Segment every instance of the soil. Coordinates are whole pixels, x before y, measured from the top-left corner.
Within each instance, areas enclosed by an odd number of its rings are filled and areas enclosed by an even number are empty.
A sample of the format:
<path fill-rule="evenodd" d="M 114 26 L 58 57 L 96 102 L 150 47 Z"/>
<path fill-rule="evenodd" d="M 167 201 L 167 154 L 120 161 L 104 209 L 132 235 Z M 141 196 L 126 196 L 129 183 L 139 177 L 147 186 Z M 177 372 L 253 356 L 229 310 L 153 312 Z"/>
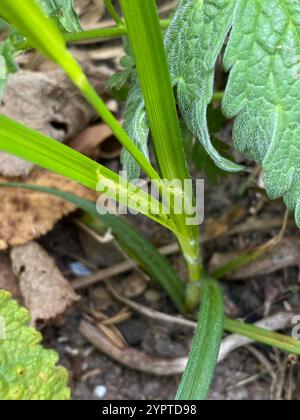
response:
<path fill-rule="evenodd" d="M 73 399 L 78 400 L 100 399 L 96 391 L 101 389 L 103 399 L 140 399 L 144 400 L 173 399 L 180 379 L 179 377 L 162 378 L 142 373 L 123 367 L 98 351 L 79 334 L 78 325 L 84 314 L 84 307 L 104 307 L 103 312 L 110 316 L 116 314 L 121 306 L 112 300 L 110 305 L 102 306 L 101 297 L 104 287 L 97 285 L 83 293 L 81 304 L 67 318 L 62 327 L 46 326 L 43 330 L 46 346 L 56 349 L 60 355 L 62 364 L 70 371 L 72 380 Z M 288 268 L 271 275 L 258 277 L 245 281 L 222 284 L 224 292 L 227 315 L 245 319 L 251 323 L 263 318 L 266 307 L 266 301 L 271 301 L 271 314 L 283 309 L 289 305 L 294 308 L 299 300 L 299 288 L 298 269 Z M 219 364 L 210 396 L 211 400 L 268 400 L 272 398 L 272 379 L 262 364 L 248 349 L 244 348 L 231 353 L 225 361 Z M 180 329 L 154 323 L 139 315 L 133 314 L 131 318 L 117 326 L 129 346 L 142 350 L 153 355 L 171 358 L 184 356 L 188 354 L 192 338 L 191 330 Z M 60 222 L 51 233 L 42 238 L 40 242 L 56 260 L 63 273 L 69 278 L 73 277 L 68 269 L 70 261 L 88 259 L 83 250 L 75 226 L 68 218 Z M 206 182 L 206 212 L 209 217 L 218 218 L 235 205 L 244 207 L 247 211 L 256 206 L 260 198 L 255 192 L 249 190 L 243 198 L 237 199 L 236 190 L 245 179 L 246 175 L 236 175 L 222 179 L 220 185 L 212 186 Z M 214 251 L 230 251 L 250 248 L 265 241 L 278 232 L 274 230 L 267 233 L 257 232 L 216 240 L 204 247 L 205 258 L 208 262 Z M 143 294 L 138 296 L 137 301 L 154 309 L 174 314 L 176 310 L 163 292 L 150 282 Z M 167 232 L 139 215 L 134 221 L 151 240 L 159 246 L 171 241 L 171 237 Z M 281 371 L 286 356 L 263 346 L 254 346 L 269 360 L 275 373 Z M 285 398 L 288 378 L 292 378 L 294 392 L 293 399 L 297 399 L 297 387 L 299 383 L 299 364 L 286 368 L 286 380 L 281 384 L 280 398 Z M 275 217 L 284 213 L 284 208 L 280 201 L 266 204 L 263 211 L 264 216 Z M 184 266 L 179 256 L 170 258 L 178 270 L 184 274 Z M 297 230 L 292 226 L 289 231 L 295 235 Z M 114 279 L 119 282 L 125 276 L 119 276 Z M 98 244 L 100 253 L 105 251 Z"/>

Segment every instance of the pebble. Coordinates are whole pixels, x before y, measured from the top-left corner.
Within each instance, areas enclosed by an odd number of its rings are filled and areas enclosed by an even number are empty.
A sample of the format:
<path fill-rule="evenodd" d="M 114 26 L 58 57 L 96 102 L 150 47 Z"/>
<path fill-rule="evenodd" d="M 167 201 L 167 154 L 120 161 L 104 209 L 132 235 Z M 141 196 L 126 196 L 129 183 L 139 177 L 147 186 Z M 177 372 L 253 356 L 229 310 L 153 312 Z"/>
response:
<path fill-rule="evenodd" d="M 154 289 L 150 289 L 146 291 L 145 295 L 144 295 L 146 300 L 149 302 L 156 302 L 160 300 L 161 298 L 161 293 L 157 291 Z"/>
<path fill-rule="evenodd" d="M 95 387 L 93 392 L 96 397 L 100 399 L 101 399 L 106 395 L 107 391 L 106 387 L 102 385 L 100 385 Z"/>
<path fill-rule="evenodd" d="M 88 276 L 92 274 L 91 270 L 84 265 L 83 263 L 79 262 L 73 262 L 69 264 L 69 268 L 72 273 L 73 274 L 77 277 Z"/>

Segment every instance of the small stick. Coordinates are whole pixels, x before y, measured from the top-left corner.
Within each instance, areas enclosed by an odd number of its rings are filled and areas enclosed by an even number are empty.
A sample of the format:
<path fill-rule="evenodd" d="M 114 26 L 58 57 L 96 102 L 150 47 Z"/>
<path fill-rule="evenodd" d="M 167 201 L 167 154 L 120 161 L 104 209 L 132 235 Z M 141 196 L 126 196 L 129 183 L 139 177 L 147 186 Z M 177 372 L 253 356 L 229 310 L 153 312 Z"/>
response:
<path fill-rule="evenodd" d="M 97 272 L 90 276 L 86 276 L 72 281 L 72 287 L 76 290 L 85 289 L 113 276 L 122 274 L 138 267 L 135 261 L 127 260 L 111 267 L 97 271 Z M 282 225 L 282 219 L 277 219 L 270 221 L 260 221 L 254 218 L 250 218 L 247 226 L 243 225 L 237 226 L 230 231 L 219 236 L 233 235 L 240 233 L 246 233 L 247 231 L 258 230 L 263 230 L 277 227 Z M 162 255 L 167 256 L 175 254 L 180 250 L 177 242 L 173 242 L 158 249 Z M 200 243 L 205 243 L 218 238 L 216 237 L 211 238 L 206 235 L 205 234 Z"/>
<path fill-rule="evenodd" d="M 121 349 L 112 344 L 106 336 L 96 327 L 89 322 L 85 321 L 81 321 L 79 328 L 79 332 L 91 343 L 99 350 L 108 356 L 117 361 L 121 364 L 129 368 L 150 374 L 160 376 L 172 376 L 181 374 L 184 370 L 187 361 L 186 357 L 171 359 L 167 359 L 150 356 L 143 352 L 129 347 Z"/>
<path fill-rule="evenodd" d="M 186 357 L 170 359 L 161 358 L 149 355 L 141 351 L 138 351 L 130 347 L 126 347 L 122 349 L 117 347 L 94 325 L 86 321 L 82 321 L 79 327 L 79 331 L 85 338 L 89 342 L 94 345 L 97 349 L 126 367 L 142 372 L 159 376 L 171 376 L 183 374 L 188 358 Z M 223 340 L 219 356 L 218 362 L 222 361 L 233 351 L 241 347 L 254 342 L 246 338 L 236 335 L 232 335 Z M 291 319 L 292 314 L 281 312 L 271 317 L 262 320 L 255 325 L 273 330 L 284 329 Z M 178 317 L 173 317 L 173 324 L 178 325 Z M 185 320 L 189 323 L 185 324 L 191 328 L 191 321 Z"/>
<path fill-rule="evenodd" d="M 103 335 L 99 329 L 88 322 L 82 321 L 79 330 L 86 339 L 93 344 L 96 348 L 120 363 L 132 369 L 161 376 L 167 376 L 178 375 L 183 373 L 187 361 L 187 357 L 172 359 L 166 359 L 154 357 L 128 347 L 121 350 L 117 348 Z M 187 328 L 195 329 L 196 323 L 192 321 L 165 314 L 145 307 L 120 296 L 110 286 L 109 288 L 115 299 L 129 307 L 135 311 L 149 318 L 158 322 L 163 322 Z M 233 334 L 224 339 L 221 346 L 218 363 L 222 361 L 233 351 L 240 347 L 253 343 L 250 339 Z M 288 324 L 293 316 L 291 313 L 280 312 L 270 317 L 260 321 L 254 325 L 274 331 L 285 328 Z"/>
<path fill-rule="evenodd" d="M 111 277 L 124 273 L 131 270 L 131 269 L 136 268 L 136 264 L 130 260 L 126 260 L 126 261 L 116 264 L 112 266 L 99 271 L 89 276 L 82 277 L 72 281 L 71 284 L 74 290 L 79 290 L 87 288 L 93 285 Z"/>
<path fill-rule="evenodd" d="M 190 328 L 195 331 L 196 326 L 196 322 L 175 316 L 159 312 L 130 300 L 119 295 L 109 283 L 105 283 L 110 292 L 116 300 L 125 305 L 136 312 L 148 318 L 161 323 L 167 323 L 184 327 Z"/>

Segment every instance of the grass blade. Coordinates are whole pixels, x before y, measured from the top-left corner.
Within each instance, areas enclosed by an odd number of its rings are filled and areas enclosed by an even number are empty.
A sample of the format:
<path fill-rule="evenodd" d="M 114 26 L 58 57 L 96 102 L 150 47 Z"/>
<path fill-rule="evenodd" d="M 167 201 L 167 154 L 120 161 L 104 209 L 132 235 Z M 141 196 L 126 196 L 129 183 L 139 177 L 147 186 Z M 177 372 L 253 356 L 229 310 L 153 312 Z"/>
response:
<path fill-rule="evenodd" d="M 0 5 L 0 15 L 6 19 L 26 37 L 32 44 L 32 46 L 36 48 L 59 65 L 66 73 L 74 83 L 78 87 L 102 118 L 111 128 L 116 137 L 127 150 L 131 153 L 141 166 L 147 175 L 152 179 L 156 180 L 158 185 L 160 185 L 159 180 L 160 177 L 151 164 L 139 150 L 129 137 L 112 113 L 108 109 L 103 101 L 92 86 L 78 63 L 68 50 L 62 35 L 51 19 L 47 18 L 34 0 L 1 0 Z"/>
<path fill-rule="evenodd" d="M 209 279 L 205 279 L 201 284 L 201 304 L 199 320 L 197 324 L 197 328 L 188 362 L 176 396 L 176 400 L 203 400 L 207 398 L 213 375 L 217 362 L 223 331 L 224 311 L 222 293 L 216 281 Z"/>
<path fill-rule="evenodd" d="M 87 187 L 104 193 L 111 198 L 115 199 L 123 205 L 145 215 L 173 231 L 175 229 L 166 213 L 162 204 L 141 189 L 131 184 L 112 171 L 72 149 L 42 134 L 24 126 L 0 114 L 0 150 L 13 154 L 30 161 L 42 167 L 78 182 Z"/>
<path fill-rule="evenodd" d="M 300 340 L 297 340 L 291 337 L 262 328 L 236 320 L 226 318 L 224 327 L 226 331 L 244 336 L 250 339 L 260 343 L 280 349 L 286 352 L 295 354 L 300 355 Z"/>
<path fill-rule="evenodd" d="M 14 182 L 12 183 L 1 183 L 0 187 L 13 188 L 21 188 L 54 195 L 72 203 L 77 207 L 85 211 L 84 220 L 90 227 L 97 231 L 97 220 L 99 220 L 111 229 L 114 236 L 120 245 L 129 256 L 148 274 L 150 278 L 161 286 L 176 305 L 180 312 L 184 312 L 185 289 L 183 281 L 181 279 L 165 257 L 161 255 L 154 245 L 146 238 L 130 225 L 121 217 L 109 214 L 99 214 L 94 203 L 70 193 L 54 189 L 21 183 Z"/>
<path fill-rule="evenodd" d="M 138 0 L 121 0 L 120 3 L 124 16 L 131 48 L 135 61 L 150 127 L 155 150 L 156 159 L 162 177 L 167 180 L 179 179 L 182 183 L 190 178 L 188 172 L 184 151 L 177 111 L 165 49 L 157 11 L 157 6 L 155 0 L 144 1 Z M 201 261 L 201 251 L 199 245 L 199 235 L 198 226 L 190 226 L 187 222 L 187 214 L 174 212 L 172 218 L 176 224 L 179 235 L 177 235 L 189 272 L 189 278 L 191 282 L 197 282 L 201 279 L 203 272 Z M 174 195 L 178 197 L 181 193 L 185 197 L 186 207 L 192 209 L 194 200 L 192 192 L 177 191 Z M 193 309 L 193 301 L 189 301 L 189 306 Z"/>

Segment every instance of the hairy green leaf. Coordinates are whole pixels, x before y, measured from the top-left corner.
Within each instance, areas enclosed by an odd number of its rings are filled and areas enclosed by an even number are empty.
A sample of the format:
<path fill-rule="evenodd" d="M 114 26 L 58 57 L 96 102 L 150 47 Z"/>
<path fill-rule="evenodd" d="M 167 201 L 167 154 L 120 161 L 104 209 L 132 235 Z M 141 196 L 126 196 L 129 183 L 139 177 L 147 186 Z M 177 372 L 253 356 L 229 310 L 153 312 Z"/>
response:
<path fill-rule="evenodd" d="M 0 291 L 0 400 L 66 400 L 70 398 L 70 391 L 67 387 L 68 379 L 68 373 L 64 368 L 55 366 L 58 360 L 58 356 L 54 351 L 46 350 L 38 344 L 43 340 L 41 334 L 32 328 L 29 327 L 30 317 L 27 310 L 18 306 L 17 302 L 11 299 L 10 294 L 4 291 Z"/>
<path fill-rule="evenodd" d="M 71 61 L 73 65 L 70 55 L 66 48 L 64 40 L 60 32 L 55 24 L 51 19 L 47 18 L 38 5 L 34 0 L 14 0 L 13 2 L 10 0 L 1 0 L 0 5 L 0 15 L 24 36 L 28 38 L 32 42 L 32 46 L 39 49 L 41 51 L 48 57 L 58 63 L 67 62 L 69 66 Z"/>
<path fill-rule="evenodd" d="M 183 137 L 186 155 L 188 162 L 193 163 L 197 171 L 203 171 L 211 184 L 216 185 L 220 179 L 226 177 L 229 173 L 224 171 L 217 166 L 215 164 L 202 145 L 186 126 L 183 122 L 182 125 L 182 135 Z M 234 160 L 230 153 L 230 146 L 219 139 L 218 133 L 226 120 L 219 108 L 214 108 L 211 103 L 208 107 L 207 120 L 213 146 L 220 154 L 220 155 L 229 160 L 234 161 Z"/>
<path fill-rule="evenodd" d="M 239 171 L 241 167 L 221 156 L 213 146 L 210 137 L 207 124 L 207 105 L 211 102 L 213 95 L 214 71 L 217 58 L 231 24 L 234 5 L 233 0 L 186 0 L 181 3 L 176 12 L 173 20 L 166 33 L 166 38 L 165 42 L 173 83 L 177 88 L 178 103 L 188 128 L 195 134 L 219 168 L 229 171 Z"/>
<path fill-rule="evenodd" d="M 236 148 L 250 158 L 263 165 L 267 194 L 272 198 L 284 197 L 288 208 L 296 210 L 296 221 L 300 227 L 300 128 L 299 124 L 300 114 L 300 74 L 297 74 L 300 51 L 300 2 L 292 0 L 251 1 L 241 0 L 235 4 L 233 27 L 224 60 L 225 68 L 231 71 L 223 103 L 223 109 L 228 117 L 237 116 L 234 127 L 233 137 Z"/>
<path fill-rule="evenodd" d="M 173 81 L 177 88 L 178 102 L 187 126 L 199 138 L 205 149 L 219 167 L 226 170 L 233 171 L 240 169 L 237 165 L 222 157 L 214 147 L 208 133 L 206 117 L 207 105 L 211 100 L 213 92 L 214 70 L 216 61 L 228 34 L 231 32 L 224 59 L 224 67 L 230 74 L 223 102 L 224 113 L 229 118 L 236 117 L 233 132 L 233 140 L 236 148 L 248 158 L 254 160 L 263 166 L 267 193 L 272 199 L 283 197 L 289 209 L 295 210 L 296 222 L 300 228 L 300 132 L 299 124 L 300 110 L 299 102 L 300 72 L 300 3 L 294 0 L 237 0 L 182 0 L 182 1 L 166 34 L 166 45 Z"/>
<path fill-rule="evenodd" d="M 128 135 L 148 160 L 149 158 L 148 146 L 149 128 L 139 81 L 135 69 L 135 64 L 128 40 L 124 40 L 124 48 L 126 55 L 121 59 L 120 63 L 124 69 L 123 71 L 116 73 L 110 78 L 109 85 L 111 88 L 119 90 L 124 86 L 127 81 L 132 81 L 132 86 L 127 95 L 124 117 L 125 121 L 123 127 Z M 123 166 L 123 170 L 127 173 L 128 180 L 131 181 L 140 178 L 140 166 L 131 154 L 124 148 L 121 157 L 121 161 Z"/>
<path fill-rule="evenodd" d="M 173 85 L 177 87 L 178 103 L 186 124 L 191 131 L 200 141 L 206 151 L 211 157 L 219 168 L 229 171 L 240 171 L 241 167 L 230 160 L 224 158 L 212 144 L 207 125 L 207 105 L 211 102 L 213 94 L 214 69 L 217 58 L 231 23 L 235 3 L 231 0 L 183 0 L 178 8 L 165 36 L 165 43 Z M 141 139 L 138 145 L 144 149 L 144 154 L 147 149 L 148 132 L 146 130 L 148 124 L 144 109 L 142 94 L 134 83 L 131 94 L 134 100 L 129 97 L 128 108 L 125 117 L 126 126 L 130 128 L 131 137 L 135 137 Z"/>
<path fill-rule="evenodd" d="M 149 159 L 148 145 L 149 129 L 148 120 L 146 114 L 144 101 L 142 97 L 140 84 L 136 75 L 134 78 L 133 85 L 129 93 L 126 105 L 124 116 L 125 120 L 124 125 L 124 129 L 132 140 L 138 147 L 141 152 Z M 129 180 L 138 179 L 140 174 L 140 166 L 128 151 L 125 149 L 122 154 L 122 162 L 124 171 L 126 171 Z"/>
<path fill-rule="evenodd" d="M 1 18 L 0 19 L 0 32 L 1 32 L 6 29 L 8 28 L 8 23 L 4 20 Z"/>
<path fill-rule="evenodd" d="M 223 332 L 224 318 L 224 310 L 222 294 L 219 286 L 216 281 L 210 279 L 206 279 L 202 281 L 201 290 L 201 303 L 200 314 L 195 335 L 193 342 L 191 351 L 186 368 L 177 393 L 176 399 L 181 400 L 203 400 L 207 398 L 213 375 L 217 362 Z"/>
<path fill-rule="evenodd" d="M 66 31 L 71 32 L 78 32 L 82 30 L 80 23 L 79 18 L 74 8 L 74 0 L 35 0 L 40 6 L 46 15 L 46 16 L 51 17 Z"/>
<path fill-rule="evenodd" d="M 220 168 L 231 171 L 239 171 L 241 167 L 220 155 L 211 142 L 207 125 L 207 106 L 212 99 L 215 62 L 220 51 L 231 22 L 233 9 L 233 0 L 200 2 L 196 0 L 183 0 L 176 12 L 172 22 L 166 33 L 165 43 L 173 85 L 177 86 L 178 102 L 185 121 L 192 133 L 196 135 L 207 152 Z M 140 117 L 144 110 L 144 102 L 141 94 L 135 83 L 130 94 L 134 97 L 134 101 L 129 101 L 130 109 L 125 115 L 126 125 L 130 127 L 132 136 L 142 138 L 142 145 L 146 148 L 148 136 L 145 129 L 148 125 L 146 116 Z M 139 132 L 142 128 L 144 137 Z M 216 7 L 216 3 L 220 3 L 220 7 Z"/>

